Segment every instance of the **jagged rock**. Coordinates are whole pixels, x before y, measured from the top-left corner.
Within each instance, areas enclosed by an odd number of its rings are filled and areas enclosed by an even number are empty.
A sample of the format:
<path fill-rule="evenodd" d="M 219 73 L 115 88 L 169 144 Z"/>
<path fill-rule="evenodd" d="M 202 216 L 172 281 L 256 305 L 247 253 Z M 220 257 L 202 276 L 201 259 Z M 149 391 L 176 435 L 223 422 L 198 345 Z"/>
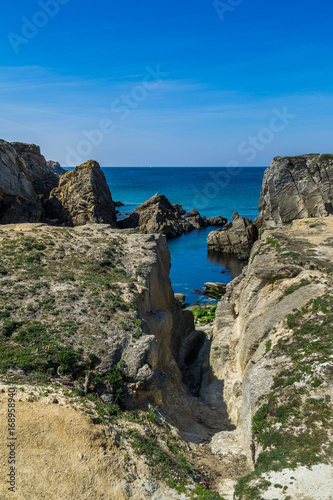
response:
<path fill-rule="evenodd" d="M 208 247 L 209 252 L 217 252 L 231 254 L 235 254 L 244 257 L 248 256 L 251 249 L 254 243 L 258 238 L 258 230 L 251 220 L 240 216 L 236 211 L 232 217 L 232 221 L 226 224 L 225 228 L 210 232 L 207 239 Z"/>
<path fill-rule="evenodd" d="M 204 284 L 205 290 L 205 295 L 216 297 L 220 297 L 226 293 L 226 284 L 220 283 L 208 282 Z"/>
<path fill-rule="evenodd" d="M 115 207 L 116 207 L 125 206 L 123 205 L 125 204 L 120 201 L 115 201 L 114 203 Z"/>
<path fill-rule="evenodd" d="M 118 227 L 125 229 L 131 228 L 136 230 L 141 233 L 148 234 L 160 233 L 170 237 L 176 237 L 189 232 L 195 229 L 199 230 L 210 225 L 224 225 L 227 219 L 220 217 L 216 217 L 209 219 L 201 216 L 197 210 L 193 208 L 190 212 L 186 212 L 180 204 L 171 204 L 165 196 L 156 194 L 151 198 L 138 207 L 130 214 L 122 219 L 118 220 Z"/>
<path fill-rule="evenodd" d="M 63 168 L 61 166 L 58 162 L 49 160 L 51 161 L 47 161 L 47 164 L 48 166 L 56 175 L 61 176 L 66 173 L 66 170 Z"/>
<path fill-rule="evenodd" d="M 12 145 L 5 141 L 0 140 L 0 223 L 4 224 L 20 222 L 36 222 L 40 221 L 42 213 L 42 206 L 41 201 L 32 185 L 33 177 L 26 162 L 17 152 Z"/>
<path fill-rule="evenodd" d="M 185 219 L 180 206 L 172 205 L 164 195 L 155 194 L 154 196 L 135 209 L 130 215 L 122 219 L 118 220 L 118 227 L 123 228 L 130 228 L 137 229 L 138 232 L 145 234 L 161 233 L 169 237 L 175 237 L 188 232 L 195 228 L 193 225 Z"/>
<path fill-rule="evenodd" d="M 11 145 L 17 153 L 25 162 L 28 168 L 27 176 L 33 187 L 37 195 L 41 195 L 42 199 L 47 199 L 52 189 L 58 185 L 59 180 L 59 176 L 54 173 L 52 169 L 48 166 L 44 156 L 41 154 L 39 145 L 29 144 L 14 142 L 12 142 Z"/>
<path fill-rule="evenodd" d="M 84 225 L 88 223 L 103 223 L 110 224 L 114 229 L 116 226 L 116 216 L 115 209 L 110 190 L 104 175 L 97 162 L 91 160 L 77 167 L 73 171 L 69 171 L 60 178 L 58 187 L 52 190 L 49 201 L 47 202 L 46 211 L 49 219 L 58 219 L 58 223 L 67 226 L 77 226 Z"/>
<path fill-rule="evenodd" d="M 259 215 L 255 221 L 258 228 L 286 224 L 296 219 L 311 217 L 322 217 L 333 214 L 333 155 L 323 155 L 315 154 L 290 157 L 278 157 L 274 158 L 269 168 L 265 171 L 259 204 Z"/>
<path fill-rule="evenodd" d="M 186 212 L 183 208 L 181 204 L 172 204 L 173 207 L 177 210 L 180 215 L 185 215 L 186 213 Z"/>
<path fill-rule="evenodd" d="M 207 225 L 210 226 L 224 226 L 226 225 L 228 221 L 227 218 L 225 218 L 221 216 L 214 216 L 216 217 L 207 218 Z"/>

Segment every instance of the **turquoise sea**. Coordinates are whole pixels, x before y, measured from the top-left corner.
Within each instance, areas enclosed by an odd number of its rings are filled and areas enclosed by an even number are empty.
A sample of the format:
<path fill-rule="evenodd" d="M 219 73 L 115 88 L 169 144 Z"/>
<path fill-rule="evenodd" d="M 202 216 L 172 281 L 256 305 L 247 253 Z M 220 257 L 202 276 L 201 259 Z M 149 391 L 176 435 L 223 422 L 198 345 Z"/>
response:
<path fill-rule="evenodd" d="M 203 215 L 209 217 L 221 215 L 231 220 L 232 213 L 236 211 L 241 215 L 253 219 L 258 215 L 258 205 L 262 181 L 265 168 L 261 167 L 214 168 L 206 167 L 183 167 L 171 168 L 165 167 L 107 168 L 103 169 L 114 200 L 122 202 L 126 205 L 117 209 L 123 214 L 130 212 L 136 207 L 156 193 L 163 194 L 173 203 L 182 204 L 185 210 L 195 208 Z M 243 265 L 236 259 L 220 255 L 215 255 L 208 254 L 206 241 L 208 233 L 216 228 L 210 227 L 168 241 L 171 257 L 171 281 L 175 292 L 185 293 L 187 302 L 191 303 L 197 300 L 210 300 L 190 292 L 193 290 L 202 288 L 205 282 L 210 281 L 227 283 L 241 272 Z"/>

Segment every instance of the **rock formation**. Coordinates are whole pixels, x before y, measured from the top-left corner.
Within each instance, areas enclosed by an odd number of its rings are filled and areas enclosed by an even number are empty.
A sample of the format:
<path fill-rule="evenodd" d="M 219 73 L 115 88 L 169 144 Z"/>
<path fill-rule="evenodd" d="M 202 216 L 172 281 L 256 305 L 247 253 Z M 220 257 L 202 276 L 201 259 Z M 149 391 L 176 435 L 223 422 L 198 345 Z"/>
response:
<path fill-rule="evenodd" d="M 118 220 L 118 227 L 123 228 L 129 228 L 136 229 L 139 233 L 148 234 L 160 233 L 170 237 L 175 237 L 194 229 L 188 221 L 187 221 L 182 213 L 182 208 L 179 206 L 172 205 L 165 196 L 156 194 L 151 198 L 138 207 L 128 216 L 122 219 Z"/>
<path fill-rule="evenodd" d="M 52 171 L 59 176 L 60 176 L 66 173 L 66 169 L 62 168 L 59 162 L 49 160 L 47 163 L 48 167 L 51 168 Z"/>
<path fill-rule="evenodd" d="M 214 216 L 216 217 L 207 218 L 207 225 L 210 226 L 224 226 L 228 223 L 227 219 L 221 216 Z"/>
<path fill-rule="evenodd" d="M 205 294 L 214 298 L 219 298 L 226 293 L 226 284 L 217 282 L 218 283 L 212 282 L 206 282 L 208 283 L 204 283 L 205 290 Z"/>
<path fill-rule="evenodd" d="M 176 237 L 189 232 L 195 229 L 200 229 L 212 225 L 224 225 L 228 219 L 219 216 L 210 219 L 200 216 L 199 212 L 193 208 L 191 211 L 186 213 L 182 206 L 178 204 L 171 204 L 167 198 L 163 195 L 154 194 L 154 196 L 135 209 L 130 215 L 122 219 L 118 220 L 118 227 L 123 229 L 128 228 L 136 229 L 138 233 L 150 234 L 158 233 L 166 235 L 168 237 Z"/>
<path fill-rule="evenodd" d="M 275 157 L 269 168 L 265 171 L 259 206 L 260 213 L 255 222 L 258 227 L 266 227 L 287 224 L 296 219 L 311 217 L 322 217 L 333 214 L 333 155 L 323 155 L 315 154 L 290 157 Z"/>
<path fill-rule="evenodd" d="M 229 254 L 235 254 L 241 257 L 241 258 L 248 257 L 250 251 L 254 243 L 258 237 L 258 230 L 251 220 L 240 216 L 236 211 L 232 217 L 232 221 L 226 224 L 225 228 L 213 231 L 209 234 L 207 240 L 209 252 L 217 252 Z"/>
<path fill-rule="evenodd" d="M 90 223 L 106 223 L 111 225 L 111 227 L 116 227 L 116 213 L 110 190 L 107 184 L 104 174 L 101 170 L 97 162 L 91 160 L 75 168 L 73 171 L 68 171 L 60 178 L 58 187 L 52 190 L 46 207 L 48 218 L 58 220 L 57 224 L 69 226 L 78 226 Z"/>

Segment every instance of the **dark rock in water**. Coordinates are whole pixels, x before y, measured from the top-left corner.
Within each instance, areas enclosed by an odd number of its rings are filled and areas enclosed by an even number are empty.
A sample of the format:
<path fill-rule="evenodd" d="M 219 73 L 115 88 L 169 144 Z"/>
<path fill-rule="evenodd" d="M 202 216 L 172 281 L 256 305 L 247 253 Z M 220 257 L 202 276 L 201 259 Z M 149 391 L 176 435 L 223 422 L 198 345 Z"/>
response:
<path fill-rule="evenodd" d="M 140 233 L 149 234 L 160 233 L 170 237 L 175 237 L 191 231 L 195 229 L 199 230 L 208 226 L 208 221 L 206 217 L 201 217 L 198 211 L 193 208 L 191 211 L 186 213 L 182 206 L 178 204 L 171 204 L 165 196 L 156 194 L 151 198 L 138 207 L 128 216 L 118 220 L 118 227 L 124 229 L 130 228 L 135 229 Z M 211 219 L 214 225 L 224 225 L 226 219 L 221 217 L 216 217 Z"/>
<path fill-rule="evenodd" d="M 47 160 L 47 165 L 56 175 L 60 176 L 64 175 L 67 171 L 63 168 L 61 166 L 58 162 L 49 160 L 48 162 Z"/>
<path fill-rule="evenodd" d="M 207 219 L 207 222 L 208 226 L 224 226 L 226 225 L 228 221 L 227 218 L 225 218 L 221 216 L 215 216 L 217 217 L 212 217 Z"/>
<path fill-rule="evenodd" d="M 122 219 L 118 220 L 118 227 L 125 229 L 126 228 L 130 228 L 137 229 L 138 232 L 148 234 L 160 233 L 165 235 L 168 237 L 177 237 L 194 229 L 193 225 L 188 222 L 182 214 L 181 206 L 177 205 L 172 205 L 165 196 L 156 194 L 151 198 L 138 207 L 128 216 Z"/>
<path fill-rule="evenodd" d="M 206 292 L 202 289 L 194 289 L 196 290 L 192 290 L 191 293 L 200 295 L 204 295 L 205 293 Z"/>
<path fill-rule="evenodd" d="M 219 283 L 208 282 L 204 284 L 205 290 L 205 294 L 214 298 L 219 298 L 226 293 L 226 284 L 220 283 Z"/>
<path fill-rule="evenodd" d="M 226 224 L 225 228 L 210 232 L 207 239 L 208 247 L 209 252 L 217 252 L 231 254 L 235 254 L 243 258 L 247 258 L 255 241 L 258 239 L 258 230 L 251 220 L 240 216 L 236 211 L 232 217 L 233 221 Z"/>
<path fill-rule="evenodd" d="M 326 155 L 314 154 L 289 157 L 278 157 L 274 158 L 269 168 L 265 171 L 259 204 L 259 215 L 254 222 L 258 228 L 287 224 L 296 219 L 316 217 L 323 217 L 333 214 L 333 155 Z"/>
<path fill-rule="evenodd" d="M 110 224 L 112 228 L 117 228 L 115 209 L 110 190 L 104 175 L 97 162 L 91 160 L 71 171 L 66 172 L 59 180 L 59 186 L 52 191 L 46 206 L 47 214 L 50 219 L 59 219 L 59 224 L 70 226 L 78 226 L 90 223 L 101 223 Z"/>
<path fill-rule="evenodd" d="M 123 205 L 125 204 L 120 201 L 115 201 L 114 204 L 115 207 L 125 206 Z"/>
<path fill-rule="evenodd" d="M 38 145 L 13 142 L 11 145 L 19 156 L 24 160 L 28 168 L 28 174 L 27 172 L 28 179 L 31 183 L 37 195 L 41 195 L 43 199 L 47 199 L 51 190 L 57 186 L 59 181 L 59 176 L 53 172 L 53 170 L 48 166 L 44 156 L 41 153 Z"/>

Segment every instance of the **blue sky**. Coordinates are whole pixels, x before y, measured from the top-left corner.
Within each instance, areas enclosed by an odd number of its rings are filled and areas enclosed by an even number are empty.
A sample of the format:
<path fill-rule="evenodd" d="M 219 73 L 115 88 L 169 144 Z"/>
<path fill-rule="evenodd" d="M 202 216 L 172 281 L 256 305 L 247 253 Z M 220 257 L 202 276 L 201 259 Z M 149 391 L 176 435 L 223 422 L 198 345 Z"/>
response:
<path fill-rule="evenodd" d="M 266 166 L 275 155 L 332 152 L 333 98 L 333 43 L 332 26 L 333 4 L 331 0 L 278 0 L 219 0 L 218 6 L 211 1 L 188 0 L 132 1 L 112 2 L 104 0 L 18 0 L 2 4 L 0 51 L 0 137 L 9 141 L 33 142 L 40 145 L 45 156 L 59 161 L 64 165 L 74 165 L 93 157 L 104 166 L 223 166 L 227 165 Z"/>

